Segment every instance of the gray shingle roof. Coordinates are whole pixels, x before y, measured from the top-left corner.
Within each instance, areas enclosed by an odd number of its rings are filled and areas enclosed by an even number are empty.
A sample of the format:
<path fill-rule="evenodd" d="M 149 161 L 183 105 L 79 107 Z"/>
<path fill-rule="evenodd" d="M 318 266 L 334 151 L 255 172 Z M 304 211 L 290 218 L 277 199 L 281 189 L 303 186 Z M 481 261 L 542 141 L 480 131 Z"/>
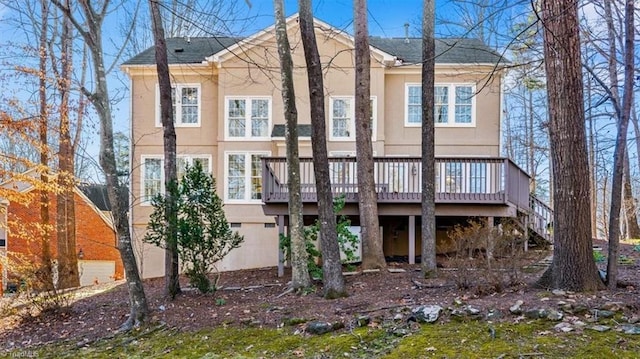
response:
<path fill-rule="evenodd" d="M 205 58 L 214 54 L 238 42 L 242 38 L 228 37 L 193 37 L 188 40 L 182 37 L 177 38 L 167 38 L 167 51 L 169 64 L 178 64 L 201 63 Z M 152 46 L 130 59 L 123 63 L 123 65 L 148 65 L 155 64 L 155 47 Z"/>
<path fill-rule="evenodd" d="M 436 39 L 436 63 L 446 64 L 467 63 L 484 63 L 495 64 L 501 62 L 508 62 L 502 56 L 477 39 L 455 38 Z M 170 64 L 178 64 L 201 63 L 205 58 L 223 50 L 241 40 L 241 38 L 231 37 L 208 37 L 190 38 L 190 42 L 184 38 L 167 38 L 168 60 Z M 370 37 L 370 45 L 394 56 L 406 63 L 421 63 L 421 38 L 393 38 Z M 155 54 L 154 47 L 150 47 L 127 61 L 122 65 L 150 65 L 155 64 Z"/>
<path fill-rule="evenodd" d="M 298 137 L 310 137 L 311 135 L 311 125 L 309 124 L 298 124 Z M 271 137 L 285 137 L 285 125 L 283 124 L 277 124 L 273 126 L 273 131 L 272 129 Z"/>
<path fill-rule="evenodd" d="M 481 63 L 496 64 L 500 62 L 508 62 L 502 56 L 478 39 L 456 38 L 441 38 L 435 40 L 436 63 L 445 64 L 468 63 Z M 392 38 L 370 37 L 370 45 L 394 56 L 406 63 L 420 63 L 422 56 L 422 38 Z"/>

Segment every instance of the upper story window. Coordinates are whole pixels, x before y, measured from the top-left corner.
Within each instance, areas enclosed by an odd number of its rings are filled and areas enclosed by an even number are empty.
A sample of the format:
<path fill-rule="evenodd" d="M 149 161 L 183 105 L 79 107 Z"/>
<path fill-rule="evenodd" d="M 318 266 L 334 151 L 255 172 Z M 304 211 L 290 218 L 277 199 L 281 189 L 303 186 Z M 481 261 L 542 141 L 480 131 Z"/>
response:
<path fill-rule="evenodd" d="M 355 141 L 356 137 L 355 130 L 355 102 L 353 97 L 332 97 L 330 100 L 330 140 L 347 141 Z M 376 118 L 377 102 L 376 97 L 371 97 L 370 104 L 370 111 L 371 115 L 370 119 L 370 123 L 372 131 L 372 136 L 375 140 L 376 126 Z"/>
<path fill-rule="evenodd" d="M 200 84 L 172 84 L 171 94 L 172 100 L 174 123 L 176 127 L 199 127 L 201 123 L 201 88 Z M 162 124 L 160 116 L 160 102 L 159 87 L 157 87 L 156 96 L 156 126 L 160 127 Z"/>
<path fill-rule="evenodd" d="M 406 99 L 407 103 L 406 110 L 406 116 L 405 125 L 421 125 L 422 120 L 421 105 L 421 85 L 407 85 L 406 94 Z"/>
<path fill-rule="evenodd" d="M 271 97 L 227 97 L 225 105 L 225 131 L 227 139 L 256 139 L 263 140 L 269 138 L 269 130 L 272 122 Z"/>
<path fill-rule="evenodd" d="M 163 156 L 158 155 L 156 156 L 142 156 L 141 175 L 141 202 L 144 204 L 150 204 L 150 200 L 155 196 L 164 192 L 165 181 L 164 180 L 164 163 Z M 177 175 L 179 181 L 185 175 L 186 165 L 192 166 L 197 162 L 201 163 L 204 170 L 211 173 L 211 156 L 207 155 L 178 155 L 176 159 Z"/>
<path fill-rule="evenodd" d="M 434 90 L 434 121 L 436 126 L 475 126 L 475 95 L 474 84 L 436 84 Z M 405 96 L 406 101 L 405 112 L 405 126 L 410 127 L 420 127 L 422 122 L 421 95 L 421 84 L 407 84 Z"/>
<path fill-rule="evenodd" d="M 262 163 L 261 158 L 264 156 L 269 156 L 269 152 L 229 152 L 225 154 L 225 198 L 227 202 L 245 203 L 248 202 L 256 202 L 260 203 L 262 194 Z"/>

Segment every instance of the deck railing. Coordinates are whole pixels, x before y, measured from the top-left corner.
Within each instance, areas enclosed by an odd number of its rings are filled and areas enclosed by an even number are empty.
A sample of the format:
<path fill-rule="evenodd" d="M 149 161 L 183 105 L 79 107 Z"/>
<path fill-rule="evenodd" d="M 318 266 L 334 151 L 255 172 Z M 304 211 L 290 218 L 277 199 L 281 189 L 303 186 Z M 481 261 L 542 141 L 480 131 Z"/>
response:
<path fill-rule="evenodd" d="M 503 158 L 437 158 L 435 164 L 435 187 L 436 203 L 512 204 L 523 210 L 529 210 L 529 176 L 510 160 Z M 390 203 L 394 202 L 421 203 L 421 159 L 417 157 L 374 157 L 374 177 L 379 203 Z M 262 198 L 265 204 L 288 202 L 288 176 L 285 157 L 264 157 L 262 161 Z M 329 157 L 330 180 L 334 195 L 344 195 L 347 202 L 357 202 L 358 187 L 356 161 L 355 157 Z M 303 202 L 315 202 L 317 198 L 312 158 L 300 158 L 301 193 Z"/>
<path fill-rule="evenodd" d="M 553 242 L 553 209 L 532 194 L 531 196 L 531 212 L 529 216 L 529 228 L 535 231 L 536 233 L 549 242 Z"/>

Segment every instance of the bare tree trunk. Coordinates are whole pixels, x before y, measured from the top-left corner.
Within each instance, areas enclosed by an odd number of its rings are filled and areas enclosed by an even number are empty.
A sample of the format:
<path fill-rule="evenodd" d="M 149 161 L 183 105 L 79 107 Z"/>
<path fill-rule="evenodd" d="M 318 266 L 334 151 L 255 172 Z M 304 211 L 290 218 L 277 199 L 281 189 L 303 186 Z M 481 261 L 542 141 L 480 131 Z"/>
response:
<path fill-rule="evenodd" d="M 46 90 L 47 86 L 47 69 L 46 65 L 47 61 L 47 40 L 49 8 L 47 0 L 41 0 L 41 24 L 39 44 L 40 57 L 39 62 L 39 104 L 40 108 L 39 129 L 39 144 L 41 172 L 40 178 L 43 185 L 40 191 L 40 222 L 42 234 L 41 243 L 41 257 L 42 262 L 40 271 L 45 291 L 54 289 L 53 277 L 52 260 L 50 241 L 51 236 L 49 211 L 50 201 L 47 186 L 49 179 L 48 131 L 48 115 L 47 94 Z"/>
<path fill-rule="evenodd" d="M 421 258 L 422 273 L 424 277 L 432 277 L 436 275 L 437 265 L 436 261 L 435 190 L 435 144 L 434 133 L 435 129 L 434 118 L 435 44 L 434 36 L 435 12 L 434 0 L 423 0 L 422 39 L 422 95 L 421 99 L 422 109 L 422 148 L 421 152 L 422 170 L 422 180 L 421 239 L 422 243 Z"/>
<path fill-rule="evenodd" d="M 609 226 L 609 220 L 608 213 L 606 209 L 610 207 L 609 202 L 607 202 L 609 182 L 608 181 L 609 177 L 607 172 L 607 174 L 603 175 L 602 195 L 603 200 L 602 207 L 602 220 L 603 234 L 608 242 Z"/>
<path fill-rule="evenodd" d="M 625 151 L 624 164 L 623 187 L 623 202 L 627 227 L 627 238 L 640 238 L 640 226 L 638 225 L 637 214 L 637 209 L 633 192 L 631 180 L 630 162 L 629 155 L 629 150 Z"/>
<path fill-rule="evenodd" d="M 167 228 L 165 242 L 165 295 L 173 299 L 181 291 L 179 281 L 179 269 L 177 231 L 177 188 L 178 184 L 176 162 L 176 137 L 173 114 L 171 92 L 171 87 L 166 44 L 158 0 L 149 0 L 152 19 L 153 33 L 155 41 L 155 54 L 160 96 L 161 118 L 163 129 L 164 159 L 165 194 L 165 219 L 167 223 Z M 175 93 L 177 99 L 181 94 Z"/>
<path fill-rule="evenodd" d="M 630 118 L 630 120 L 632 124 L 634 129 L 635 139 L 636 153 L 640 154 L 640 127 L 639 125 L 636 111 L 631 111 Z M 640 156 L 638 156 L 638 161 L 640 166 Z M 630 107 L 634 108 L 634 104 Z M 635 104 L 635 99 L 633 99 L 633 100 Z M 635 206 L 635 202 L 634 200 L 634 204 Z M 635 237 L 633 238 L 637 238 L 639 237 Z"/>
<path fill-rule="evenodd" d="M 71 87 L 72 65 L 72 25 L 68 18 L 63 18 L 61 37 L 61 51 L 60 60 L 61 70 L 57 81 L 57 85 L 60 95 L 60 108 L 58 166 L 58 182 L 61 192 L 57 194 L 56 204 L 57 208 L 56 218 L 57 226 L 57 249 L 59 288 L 68 288 L 80 286 L 80 280 L 78 270 L 78 261 L 76 249 L 75 212 L 75 202 L 74 198 L 75 180 L 73 166 L 74 155 L 71 141 L 70 128 L 70 111 L 69 107 Z M 66 6 L 70 6 L 70 1 L 66 0 Z"/>
<path fill-rule="evenodd" d="M 320 238 L 323 266 L 324 297 L 328 299 L 343 297 L 347 295 L 342 274 L 342 266 L 337 238 L 336 217 L 333 208 L 333 196 L 331 191 L 328 158 L 326 143 L 326 132 L 323 78 L 322 67 L 316 41 L 310 0 L 299 0 L 299 16 L 301 36 L 307 68 L 310 100 L 310 111 L 312 134 L 312 150 L 314 162 L 314 170 L 318 199 L 318 214 L 320 225 Z"/>
<path fill-rule="evenodd" d="M 535 164 L 535 155 L 536 149 L 534 137 L 534 122 L 533 99 L 533 88 L 527 88 L 528 96 L 528 105 L 529 109 L 528 114 L 528 152 L 528 171 L 531 176 L 530 185 L 530 193 L 536 194 L 537 186 L 537 172 Z"/>
<path fill-rule="evenodd" d="M 634 39 L 635 35 L 634 22 L 634 0 L 627 0 L 625 7 L 625 38 L 624 61 L 625 72 L 624 89 L 622 104 L 618 118 L 617 135 L 614 153 L 613 176 L 612 183 L 611 206 L 609 220 L 609 237 L 607 275 L 607 285 L 609 289 L 613 289 L 617 288 L 618 257 L 620 234 L 620 217 L 624 161 L 626 154 L 626 141 L 633 94 L 634 68 Z M 610 67 L 615 67 L 615 52 L 610 54 Z M 609 8 L 610 11 L 611 4 L 609 0 L 605 0 L 605 9 Z M 613 31 L 610 24 L 613 19 L 607 19 L 610 34 Z M 617 78 L 616 83 L 612 83 L 612 87 L 617 87 Z"/>
<path fill-rule="evenodd" d="M 292 282 L 291 287 L 296 290 L 302 289 L 311 286 L 311 281 L 308 269 L 308 257 L 305 243 L 300 178 L 300 166 L 298 142 L 298 124 L 293 77 L 293 64 L 285 21 L 283 0 L 274 0 L 275 24 L 275 30 L 280 61 L 282 88 L 282 95 L 284 107 L 284 114 L 286 121 L 286 129 L 285 134 L 288 177 L 289 208 L 289 231 L 291 247 L 292 273 Z"/>
<path fill-rule="evenodd" d="M 377 195 L 375 187 L 372 139 L 370 92 L 370 56 L 367 21 L 367 0 L 354 0 L 355 55 L 355 113 L 356 147 L 358 194 L 362 244 L 362 265 L 364 269 L 381 269 L 386 268 L 382 239 L 379 233 L 379 223 L 377 203 Z"/>
<path fill-rule="evenodd" d="M 602 288 L 603 284 L 599 277 L 592 253 L 591 226 L 589 207 L 590 190 L 588 181 L 583 180 L 589 176 L 586 141 L 581 64 L 577 3 L 572 0 L 542 0 L 542 18 L 544 25 L 544 47 L 550 119 L 549 126 L 554 182 L 554 254 L 552 264 L 540 279 L 539 284 L 548 287 L 580 291 L 592 291 Z"/>
<path fill-rule="evenodd" d="M 127 330 L 147 320 L 149 310 L 132 245 L 127 216 L 127 206 L 122 199 L 127 198 L 122 195 L 126 189 L 120 186 L 114 155 L 112 113 L 106 78 L 106 70 L 103 56 L 102 35 L 102 27 L 105 16 L 109 8 L 110 0 L 103 0 L 98 12 L 89 2 L 79 2 L 80 11 L 85 19 L 84 25 L 75 17 L 71 9 L 57 0 L 51 0 L 69 19 L 83 39 L 90 51 L 93 65 L 94 85 L 94 91 L 90 92 L 83 87 L 83 91 L 92 104 L 98 115 L 100 122 L 100 150 L 99 159 L 106 178 L 107 191 L 117 235 L 117 241 L 124 267 L 129 294 L 130 308 L 130 316 L 122 326 L 121 330 Z"/>
<path fill-rule="evenodd" d="M 594 129 L 595 123 L 592 112 L 592 106 L 589 106 L 587 115 L 588 129 L 589 136 L 588 137 L 589 169 L 590 169 L 589 173 L 591 197 L 590 202 L 590 211 L 592 227 L 592 239 L 598 238 L 597 211 L 598 200 L 597 193 L 598 190 L 596 176 L 597 176 L 596 157 L 595 131 Z M 592 98 L 590 81 L 586 81 L 589 85 L 587 88 L 587 103 L 591 103 Z"/>
<path fill-rule="evenodd" d="M 87 101 L 87 100 L 83 92 L 79 92 L 78 105 L 76 111 L 76 132 L 71 146 L 71 150 L 73 154 L 73 172 L 75 176 L 78 176 L 76 172 L 77 168 L 75 160 L 75 156 L 77 152 L 78 147 L 80 143 L 82 133 L 83 123 Z M 88 64 L 86 43 L 83 46 L 81 68 L 80 83 L 79 81 L 80 87 L 84 87 L 86 83 L 86 76 Z"/>

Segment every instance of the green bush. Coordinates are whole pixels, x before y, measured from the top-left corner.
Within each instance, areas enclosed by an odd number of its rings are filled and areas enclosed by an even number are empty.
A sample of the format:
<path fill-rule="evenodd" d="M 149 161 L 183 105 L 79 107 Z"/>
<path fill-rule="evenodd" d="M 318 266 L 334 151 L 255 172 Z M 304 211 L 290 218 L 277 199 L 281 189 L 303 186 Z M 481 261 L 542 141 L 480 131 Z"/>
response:
<path fill-rule="evenodd" d="M 593 256 L 596 263 L 602 263 L 606 261 L 606 258 L 604 254 L 600 251 L 593 250 Z"/>
<path fill-rule="evenodd" d="M 336 229 L 338 236 L 338 243 L 342 252 L 346 256 L 342 263 L 352 263 L 360 260 L 355 251 L 358 245 L 358 237 L 349 230 L 351 222 L 345 215 L 339 215 L 337 219 L 337 225 Z M 304 237 L 308 259 L 308 270 L 311 277 L 315 279 L 323 278 L 322 268 L 317 264 L 321 254 L 316 244 L 318 239 L 320 228 L 320 224 L 317 219 L 313 225 L 304 228 Z M 285 254 L 285 260 L 290 260 L 291 256 L 291 242 L 290 237 L 280 233 L 280 248 Z M 333 211 L 337 216 L 344 208 L 345 204 L 344 195 L 334 199 Z"/>
<path fill-rule="evenodd" d="M 196 162 L 193 167 L 187 166 L 185 174 L 178 186 L 178 210 L 177 233 L 178 254 L 181 262 L 182 270 L 189 279 L 192 285 L 203 293 L 212 292 L 216 290 L 216 281 L 212 285 L 209 275 L 216 272 L 215 264 L 222 259 L 233 249 L 239 247 L 244 238 L 236 232 L 232 232 L 225 216 L 222 201 L 216 193 L 214 178 L 209 174 L 205 173 L 200 163 Z M 167 221 L 165 217 L 165 198 L 160 195 L 153 198 L 152 203 L 154 210 L 151 215 L 144 241 L 163 247 L 167 241 Z"/>

